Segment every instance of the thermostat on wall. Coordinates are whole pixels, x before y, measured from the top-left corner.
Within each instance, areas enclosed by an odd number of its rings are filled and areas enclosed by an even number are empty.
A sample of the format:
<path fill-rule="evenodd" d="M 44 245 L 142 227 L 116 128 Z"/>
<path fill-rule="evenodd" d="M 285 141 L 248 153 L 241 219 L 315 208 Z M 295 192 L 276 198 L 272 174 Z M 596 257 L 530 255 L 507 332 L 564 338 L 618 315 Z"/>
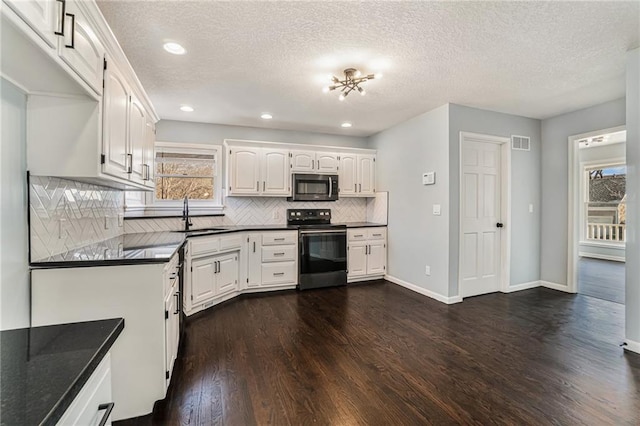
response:
<path fill-rule="evenodd" d="M 422 181 L 423 185 L 431 185 L 435 184 L 435 172 L 427 172 L 422 175 Z"/>

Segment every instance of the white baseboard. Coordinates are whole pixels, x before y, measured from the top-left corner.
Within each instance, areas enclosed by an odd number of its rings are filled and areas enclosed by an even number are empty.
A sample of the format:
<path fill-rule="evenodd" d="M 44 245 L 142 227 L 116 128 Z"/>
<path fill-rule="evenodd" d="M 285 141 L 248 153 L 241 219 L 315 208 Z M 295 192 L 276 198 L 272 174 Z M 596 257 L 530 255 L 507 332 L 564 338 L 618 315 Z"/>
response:
<path fill-rule="evenodd" d="M 626 350 L 640 354 L 640 342 L 637 342 L 627 339 L 625 341 L 626 344 L 623 348 Z"/>
<path fill-rule="evenodd" d="M 539 287 L 542 283 L 538 280 L 539 281 L 535 281 L 524 283 L 514 285 L 510 285 L 507 290 L 503 290 L 502 292 L 505 293 L 509 293 Z"/>
<path fill-rule="evenodd" d="M 462 302 L 462 297 L 459 296 L 447 297 L 435 292 L 428 290 L 424 288 L 389 275 L 384 275 L 386 280 L 403 287 L 446 304 L 452 304 Z"/>
<path fill-rule="evenodd" d="M 603 260 L 607 260 L 611 261 L 622 262 L 624 263 L 626 261 L 625 257 L 621 256 L 613 256 L 601 254 L 582 252 L 580 252 L 579 255 L 581 257 L 585 257 Z"/>
<path fill-rule="evenodd" d="M 541 280 L 540 282 L 540 286 L 552 289 L 569 293 L 574 293 L 570 291 L 567 285 L 552 282 Z"/>

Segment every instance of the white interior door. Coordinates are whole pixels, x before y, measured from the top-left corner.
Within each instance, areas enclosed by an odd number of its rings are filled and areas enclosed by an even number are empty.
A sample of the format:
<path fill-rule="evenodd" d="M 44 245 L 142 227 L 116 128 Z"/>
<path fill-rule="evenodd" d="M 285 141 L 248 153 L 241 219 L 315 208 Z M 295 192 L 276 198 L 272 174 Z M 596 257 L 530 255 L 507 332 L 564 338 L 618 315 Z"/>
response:
<path fill-rule="evenodd" d="M 497 143 L 464 141 L 462 147 L 462 165 L 463 169 L 461 186 L 462 194 L 462 224 L 461 269 L 461 296 L 466 297 L 499 291 L 500 287 L 501 255 L 501 237 L 498 225 L 501 221 L 501 147 Z"/>

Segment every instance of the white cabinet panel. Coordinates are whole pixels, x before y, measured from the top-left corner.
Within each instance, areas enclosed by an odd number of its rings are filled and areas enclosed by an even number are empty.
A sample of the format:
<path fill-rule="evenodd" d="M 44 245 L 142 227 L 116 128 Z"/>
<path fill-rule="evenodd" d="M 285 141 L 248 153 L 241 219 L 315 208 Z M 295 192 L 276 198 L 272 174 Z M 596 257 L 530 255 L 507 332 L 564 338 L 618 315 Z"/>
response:
<path fill-rule="evenodd" d="M 358 195 L 375 195 L 375 156 L 371 155 L 358 155 Z"/>
<path fill-rule="evenodd" d="M 233 147 L 231 150 L 229 165 L 229 195 L 260 195 L 260 183 L 261 177 L 260 172 L 261 152 L 261 148 L 239 147 Z"/>
<path fill-rule="evenodd" d="M 297 254 L 296 245 L 285 245 L 283 246 L 268 246 L 262 247 L 262 262 L 271 262 L 292 261 L 296 259 Z"/>
<path fill-rule="evenodd" d="M 64 18 L 65 22 L 65 32 L 64 36 L 59 43 L 59 55 L 69 66 L 99 94 L 103 91 L 102 85 L 104 64 L 105 49 L 100 41 L 97 37 L 85 15 L 79 8 L 76 1 L 66 0 L 66 9 Z"/>
<path fill-rule="evenodd" d="M 194 305 L 199 304 L 211 299 L 215 296 L 215 278 L 217 267 L 215 257 L 207 257 L 209 258 L 200 259 L 192 261 L 191 266 L 191 303 Z"/>
<path fill-rule="evenodd" d="M 145 128 L 144 162 L 143 179 L 145 181 L 145 185 L 155 187 L 155 182 L 154 178 L 155 170 L 155 124 L 147 118 Z"/>
<path fill-rule="evenodd" d="M 289 150 L 263 149 L 261 166 L 262 170 L 262 195 L 278 195 L 283 196 L 290 195 L 290 178 Z"/>
<path fill-rule="evenodd" d="M 62 29 L 57 27 L 62 24 L 62 18 L 61 20 L 63 3 L 53 0 L 4 0 L 34 31 L 40 35 L 48 45 L 55 48 L 57 45 L 57 37 L 56 32 L 60 33 Z"/>
<path fill-rule="evenodd" d="M 350 154 L 341 154 L 340 159 L 339 182 L 340 190 L 339 197 L 347 196 L 354 196 L 357 192 L 357 156 Z"/>
<path fill-rule="evenodd" d="M 384 241 L 371 241 L 369 245 L 367 260 L 367 275 L 381 275 L 385 273 L 386 259 L 386 246 Z"/>
<path fill-rule="evenodd" d="M 266 286 L 271 285 L 294 283 L 296 280 L 297 271 L 296 270 L 296 262 L 292 261 L 290 262 L 262 263 L 262 285 Z"/>
<path fill-rule="evenodd" d="M 298 238 L 298 234 L 297 231 L 290 231 L 288 232 L 274 232 L 266 233 L 262 235 L 262 245 L 276 245 L 295 244 Z"/>
<path fill-rule="evenodd" d="M 298 173 L 312 173 L 316 171 L 316 153 L 313 151 L 299 151 L 291 151 L 291 171 Z"/>
<path fill-rule="evenodd" d="M 339 166 L 339 159 L 338 161 L 339 154 L 336 153 L 318 152 L 316 154 L 316 160 L 317 172 L 325 174 L 334 174 L 338 172 Z"/>
<path fill-rule="evenodd" d="M 213 236 L 203 236 L 201 237 L 197 237 L 189 240 L 190 252 L 192 257 L 200 256 L 212 253 L 219 251 L 220 247 L 220 238 Z"/>
<path fill-rule="evenodd" d="M 133 96 L 130 101 L 129 114 L 129 131 L 130 173 L 130 179 L 140 183 L 144 182 L 145 170 L 144 153 L 146 138 L 146 120 L 144 106 Z"/>
<path fill-rule="evenodd" d="M 238 290 L 238 282 L 239 268 L 238 255 L 235 253 L 216 257 L 216 261 L 218 262 L 217 275 L 215 278 L 216 284 L 216 288 L 215 295 L 218 296 L 234 291 Z"/>
<path fill-rule="evenodd" d="M 165 300 L 165 356 L 166 370 L 168 373 L 168 378 L 166 375 L 166 386 L 168 387 L 177 355 L 179 340 L 179 319 L 177 311 L 177 283 L 172 287 L 170 292 L 166 295 Z"/>
<path fill-rule="evenodd" d="M 104 156 L 103 172 L 119 178 L 127 178 L 128 152 L 129 101 L 130 89 L 123 75 L 115 65 L 110 64 L 105 73 L 103 103 L 103 152 Z"/>
<path fill-rule="evenodd" d="M 366 231 L 367 239 L 370 240 L 385 240 L 386 238 L 387 232 L 386 228 L 382 227 L 378 227 L 380 228 L 369 228 L 367 232 Z"/>
<path fill-rule="evenodd" d="M 352 244 L 349 244 L 348 251 L 348 257 L 347 261 L 348 275 L 350 277 L 357 277 L 366 275 L 367 271 L 367 259 L 366 252 L 367 248 L 365 243 L 356 243 Z"/>
<path fill-rule="evenodd" d="M 261 250 L 262 252 L 261 243 L 261 234 L 251 234 L 248 238 L 247 256 L 248 258 L 248 276 L 247 287 L 252 288 L 258 287 L 261 285 L 262 277 L 261 273 L 262 261 Z"/>

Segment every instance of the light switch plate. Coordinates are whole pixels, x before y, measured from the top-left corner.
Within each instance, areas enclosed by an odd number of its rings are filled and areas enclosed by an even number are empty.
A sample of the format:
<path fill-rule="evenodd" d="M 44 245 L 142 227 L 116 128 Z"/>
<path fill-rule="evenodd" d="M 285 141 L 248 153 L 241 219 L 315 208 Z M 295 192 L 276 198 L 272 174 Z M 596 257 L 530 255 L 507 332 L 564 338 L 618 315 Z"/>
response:
<path fill-rule="evenodd" d="M 433 215 L 438 216 L 442 215 L 441 214 L 441 205 L 439 204 L 434 204 L 433 207 Z"/>
<path fill-rule="evenodd" d="M 422 175 L 422 181 L 423 185 L 431 185 L 435 184 L 435 172 L 427 172 Z"/>

